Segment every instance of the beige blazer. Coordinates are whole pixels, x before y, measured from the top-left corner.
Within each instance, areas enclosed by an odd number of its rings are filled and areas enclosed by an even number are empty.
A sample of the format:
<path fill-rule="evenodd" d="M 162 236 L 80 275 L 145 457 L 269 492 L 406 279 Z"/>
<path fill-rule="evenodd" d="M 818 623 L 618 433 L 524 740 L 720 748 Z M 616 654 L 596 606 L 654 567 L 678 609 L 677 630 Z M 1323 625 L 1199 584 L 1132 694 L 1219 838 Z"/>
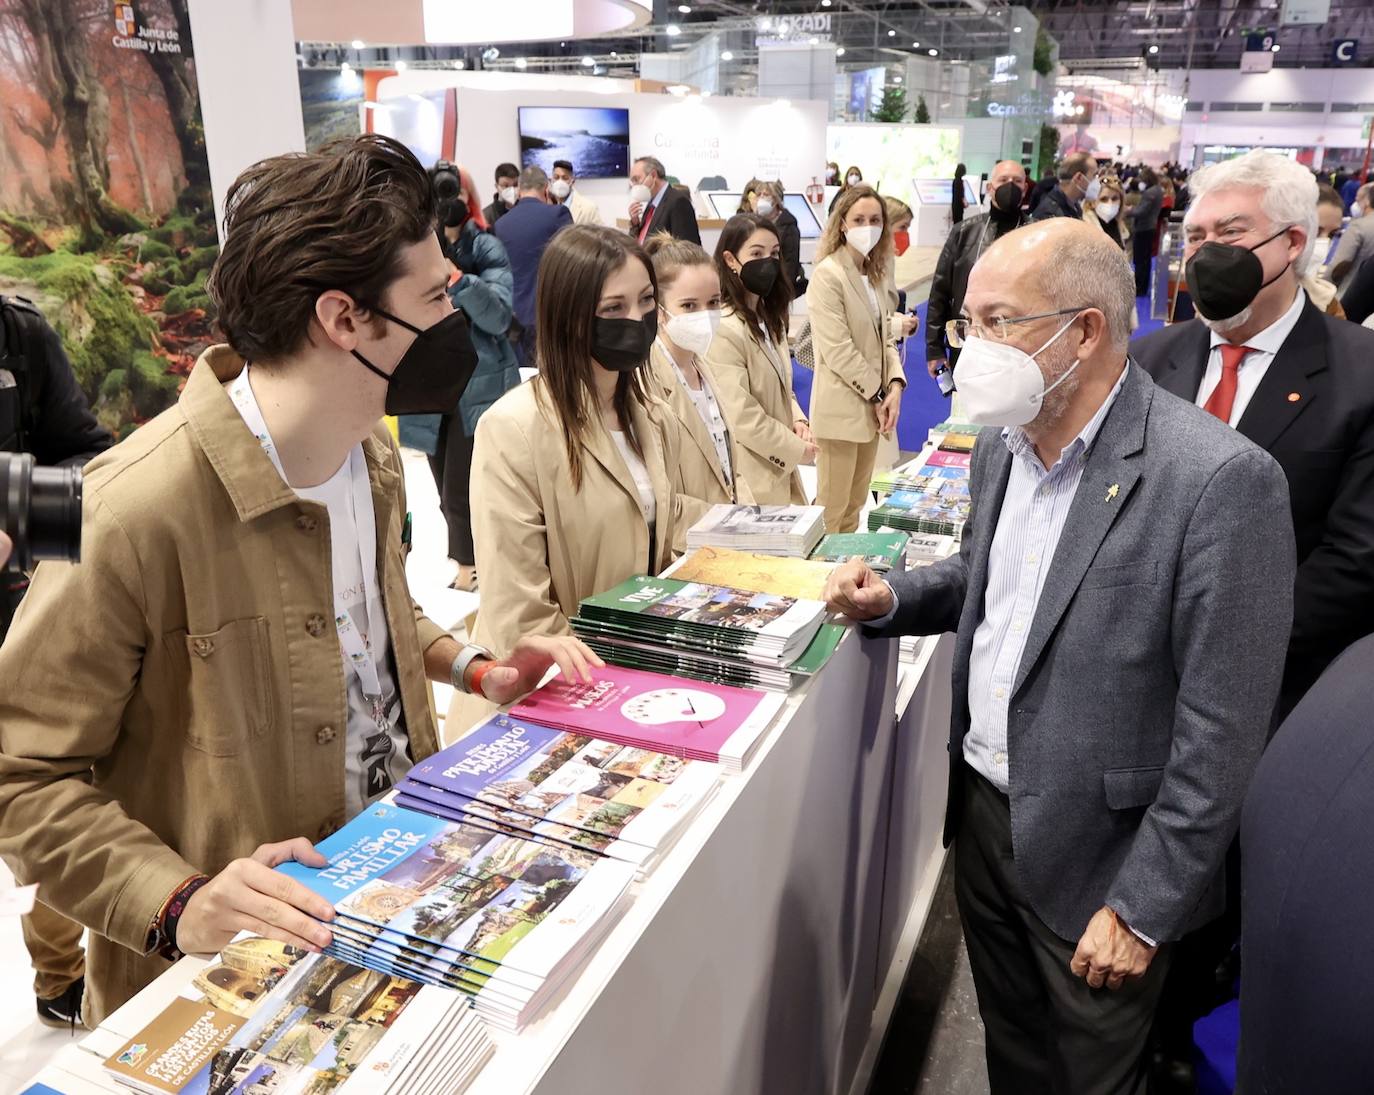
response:
<path fill-rule="evenodd" d="M 896 350 L 888 335 L 893 304 L 886 285 L 875 286 L 879 310 L 875 318 L 862 275 L 846 246 L 815 265 L 807 293 L 815 359 L 815 378 L 812 391 L 812 427 L 815 438 L 863 443 L 874 440 L 878 436 L 876 410 L 871 397 L 893 380 L 906 381 Z"/>
<path fill-rule="evenodd" d="M 670 411 L 656 399 L 650 409 L 634 411 L 634 422 L 654 490 L 657 511 L 654 537 L 644 519 L 635 482 L 609 432 L 596 416 L 583 451 L 581 488 L 574 490 L 564 442 L 564 433 L 551 406 L 538 399 L 543 382 L 538 377 L 508 392 L 482 416 L 476 433 L 470 483 L 475 555 L 481 599 L 472 639 L 503 658 L 523 635 L 568 635 L 581 598 L 606 590 L 636 574 L 661 572 L 673 560 L 677 498 L 671 470 L 679 461 L 678 431 L 669 424 Z M 443 736 L 450 742 L 495 709 L 476 697 L 456 695 Z"/>
<path fill-rule="evenodd" d="M 749 319 L 727 310 L 704 359 L 732 425 L 738 457 L 737 469 L 752 493 L 755 504 L 805 504 L 806 500 L 797 467 L 805 455 L 805 443 L 792 431 L 793 422 L 806 419 L 793 394 L 789 351 L 786 346 L 775 347 L 775 353 L 768 353 L 750 333 Z"/>

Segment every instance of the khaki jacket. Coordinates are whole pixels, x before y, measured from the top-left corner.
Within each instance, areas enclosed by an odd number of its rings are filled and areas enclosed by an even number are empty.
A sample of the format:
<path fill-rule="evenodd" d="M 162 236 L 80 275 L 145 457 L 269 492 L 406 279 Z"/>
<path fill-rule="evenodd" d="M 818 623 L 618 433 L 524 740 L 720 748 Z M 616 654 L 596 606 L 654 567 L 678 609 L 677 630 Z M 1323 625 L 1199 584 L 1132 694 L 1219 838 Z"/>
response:
<path fill-rule="evenodd" d="M 709 431 L 681 382 L 665 348 L 656 342 L 651 351 L 648 377 L 653 394 L 663 400 L 668 412 L 668 422 L 678 427 L 680 455 L 677 468 L 677 486 L 680 493 L 673 548 L 676 554 L 685 553 L 687 532 L 713 504 L 751 502 L 753 496 L 739 474 L 740 452 L 731 429 L 727 409 L 717 393 L 721 414 L 725 422 L 734 480 L 728 485 Z M 715 390 L 711 376 L 703 366 L 701 372 L 705 383 Z"/>
<path fill-rule="evenodd" d="M 657 574 L 672 562 L 678 493 L 671 470 L 679 460 L 678 431 L 668 425 L 668 409 L 656 400 L 648 410 L 634 410 L 634 427 L 644 447 L 645 465 L 653 483 L 657 509 L 654 537 L 644 519 L 635 483 L 609 432 L 595 415 L 583 454 L 581 488 L 574 490 L 562 430 L 553 410 L 537 398 L 543 382 L 537 377 L 509 392 L 482 416 L 476 433 L 470 484 L 475 557 L 482 595 L 472 640 L 503 657 L 523 635 L 569 635 L 581 599 L 606 590 L 637 574 Z M 450 708 L 444 736 L 450 742 L 496 709 L 478 697 L 456 694 Z"/>
<path fill-rule="evenodd" d="M 82 562 L 40 564 L 0 656 L 0 852 L 23 883 L 38 882 L 43 902 L 91 929 L 84 1012 L 89 1025 L 99 1021 L 169 966 L 164 959 L 144 954 L 151 926 L 170 893 L 196 872 L 213 875 L 263 844 L 303 835 L 317 842 L 345 822 L 346 690 L 333 610 L 329 524 L 325 507 L 301 501 L 283 481 L 220 385 L 242 371 L 243 361 L 223 345 L 205 352 L 175 405 L 86 467 Z M 438 746 L 421 651 L 444 633 L 413 604 L 406 587 L 402 538 L 406 507 L 399 455 L 381 423 L 364 445 L 376 513 L 382 591 L 412 759 L 419 761 Z"/>
<path fill-rule="evenodd" d="M 703 361 L 730 420 L 739 460 L 736 468 L 752 493 L 755 505 L 805 504 L 806 500 L 797 467 L 805 455 L 805 444 L 793 431 L 793 422 L 806 419 L 793 394 L 789 352 L 786 346 L 777 347 L 776 357 L 765 350 L 751 334 L 748 319 L 727 310 Z"/>
<path fill-rule="evenodd" d="M 888 336 L 893 302 L 886 285 L 875 287 L 880 312 L 875 319 L 863 278 L 846 246 L 816 264 L 806 296 L 816 363 L 811 405 L 813 434 L 819 439 L 866 443 L 878 437 L 876 409 L 870 398 L 893 380 L 906 381 L 895 346 Z"/>

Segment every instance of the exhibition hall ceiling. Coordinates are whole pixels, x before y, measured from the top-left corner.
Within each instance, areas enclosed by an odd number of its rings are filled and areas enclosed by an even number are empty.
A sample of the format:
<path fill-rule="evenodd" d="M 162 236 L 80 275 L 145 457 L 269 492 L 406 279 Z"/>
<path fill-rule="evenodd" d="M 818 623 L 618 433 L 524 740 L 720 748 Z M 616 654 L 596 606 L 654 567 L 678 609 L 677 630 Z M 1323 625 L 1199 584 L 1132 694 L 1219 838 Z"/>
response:
<path fill-rule="evenodd" d="M 1241 53 L 1261 35 L 1272 35 L 1275 67 L 1331 65 L 1341 39 L 1362 39 L 1355 49 L 1355 65 L 1374 66 L 1374 0 L 1029 0 L 1017 6 L 997 0 L 534 0 L 511 0 L 505 5 L 474 4 L 466 0 L 402 0 L 379 6 L 372 0 L 292 0 L 307 64 L 380 63 L 397 57 L 419 66 L 636 76 L 640 53 L 673 54 L 705 47 L 719 58 L 722 90 L 746 90 L 754 80 L 759 49 L 787 43 L 834 44 L 840 70 L 902 65 L 911 56 L 975 62 L 1008 53 L 1024 24 L 1042 26 L 1057 43 L 1059 61 L 1074 71 L 1107 70 L 1125 79 L 1152 69 L 1239 67 Z M 357 38 L 368 46 L 413 45 L 372 56 L 345 56 L 341 51 Z M 1299 9 L 1325 21 L 1283 25 Z M 342 34 L 344 24 L 367 29 Z M 586 8 L 574 23 L 571 8 Z"/>

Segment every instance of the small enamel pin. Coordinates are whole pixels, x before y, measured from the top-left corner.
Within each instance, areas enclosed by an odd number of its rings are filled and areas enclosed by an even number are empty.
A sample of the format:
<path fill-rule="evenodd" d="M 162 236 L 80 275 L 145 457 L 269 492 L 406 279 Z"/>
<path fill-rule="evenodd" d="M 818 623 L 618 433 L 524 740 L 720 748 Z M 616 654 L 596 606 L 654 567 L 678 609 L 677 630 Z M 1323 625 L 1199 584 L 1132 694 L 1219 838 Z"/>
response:
<path fill-rule="evenodd" d="M 1113 482 L 1108 489 L 1105 500 L 1107 503 L 1112 501 L 1118 496 L 1120 489 L 1119 484 Z"/>
<path fill-rule="evenodd" d="M 1300 401 L 1301 397 L 1300 393 L 1296 392 L 1290 392 L 1287 397 L 1287 399 L 1290 403 L 1294 403 Z"/>

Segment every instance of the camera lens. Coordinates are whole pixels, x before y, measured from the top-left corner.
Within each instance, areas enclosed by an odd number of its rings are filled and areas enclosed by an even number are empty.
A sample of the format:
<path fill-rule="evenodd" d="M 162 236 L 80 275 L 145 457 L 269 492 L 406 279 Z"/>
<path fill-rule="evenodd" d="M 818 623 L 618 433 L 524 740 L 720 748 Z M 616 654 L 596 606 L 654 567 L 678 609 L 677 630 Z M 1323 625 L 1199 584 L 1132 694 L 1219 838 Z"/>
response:
<path fill-rule="evenodd" d="M 14 544 L 12 565 L 24 570 L 32 569 L 36 562 L 46 559 L 77 562 L 80 557 L 83 484 L 80 469 L 39 467 L 31 454 L 0 454 L 0 523 Z"/>
<path fill-rule="evenodd" d="M 458 177 L 450 172 L 440 172 L 435 175 L 433 185 L 435 196 L 442 201 L 449 201 L 457 198 L 461 189 Z"/>

